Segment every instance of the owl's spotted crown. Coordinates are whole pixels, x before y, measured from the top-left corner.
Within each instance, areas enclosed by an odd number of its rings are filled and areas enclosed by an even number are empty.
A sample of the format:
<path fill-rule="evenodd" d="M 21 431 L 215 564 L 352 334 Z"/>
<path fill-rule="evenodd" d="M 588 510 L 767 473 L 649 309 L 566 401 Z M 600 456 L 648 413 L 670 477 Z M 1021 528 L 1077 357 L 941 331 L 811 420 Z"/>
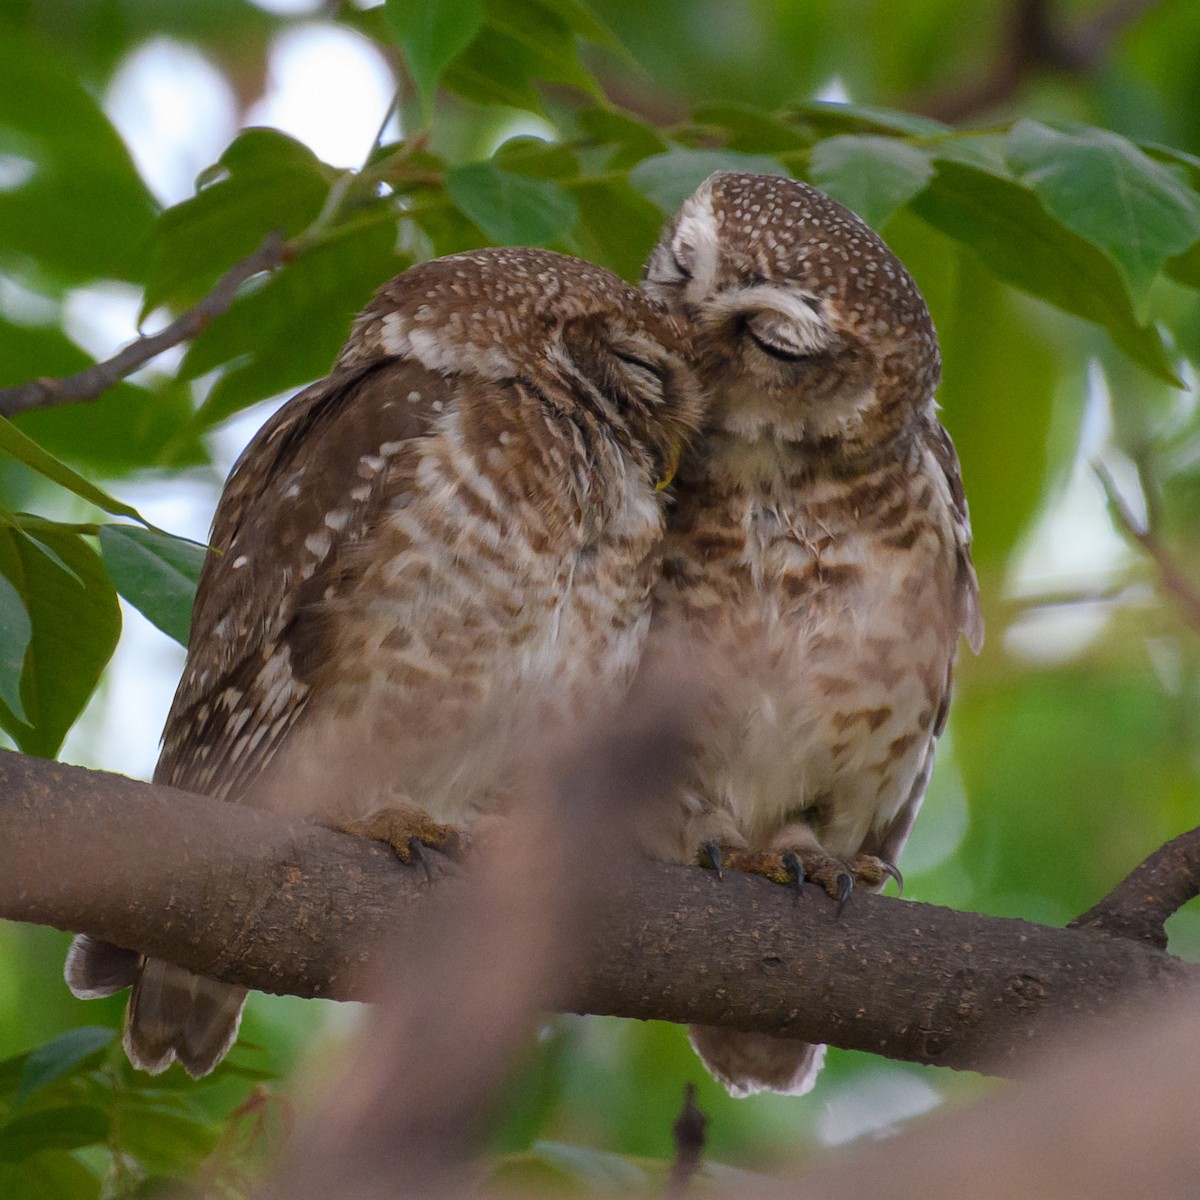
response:
<path fill-rule="evenodd" d="M 685 322 L 608 270 L 585 261 L 546 250 L 518 247 L 480 249 L 418 264 L 385 284 L 360 316 L 337 364 L 340 369 L 380 358 L 414 359 L 427 369 L 449 376 L 468 370 L 494 383 L 521 379 L 549 398 L 565 387 L 581 403 L 589 404 L 618 437 L 649 450 L 657 463 L 672 460 L 697 423 L 702 405 L 699 385 L 690 367 L 690 338 Z"/>
<path fill-rule="evenodd" d="M 859 216 L 824 193 L 801 182 L 777 176 L 721 172 L 707 179 L 687 201 L 649 259 L 644 286 L 650 294 L 676 310 L 690 311 L 717 304 L 719 309 L 746 304 L 734 294 L 752 289 L 773 289 L 773 299 L 780 300 L 784 288 L 792 295 L 782 303 L 810 344 L 820 341 L 820 325 L 863 338 L 906 343 L 933 373 L 935 384 L 938 359 L 936 338 L 925 301 L 910 274 L 877 234 Z"/>
<path fill-rule="evenodd" d="M 641 329 L 671 354 L 683 354 L 686 344 L 682 326 L 613 273 L 585 261 L 542 249 L 518 248 L 484 248 L 418 264 L 383 286 L 359 318 L 356 328 L 339 361 L 343 363 L 371 354 L 414 355 L 431 369 L 446 369 L 464 352 L 473 356 L 484 374 L 498 379 L 527 373 L 536 356 L 550 348 L 566 324 L 594 317 L 608 322 L 615 332 L 632 335 Z"/>

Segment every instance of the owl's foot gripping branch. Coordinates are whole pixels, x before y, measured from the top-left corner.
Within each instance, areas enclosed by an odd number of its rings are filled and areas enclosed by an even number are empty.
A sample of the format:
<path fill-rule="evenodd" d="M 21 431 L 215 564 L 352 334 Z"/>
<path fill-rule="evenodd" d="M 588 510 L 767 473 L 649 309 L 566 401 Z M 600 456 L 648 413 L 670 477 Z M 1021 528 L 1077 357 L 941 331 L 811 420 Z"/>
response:
<path fill-rule="evenodd" d="M 796 905 L 784 890 L 739 872 L 716 873 L 630 857 L 622 865 L 620 883 L 591 898 L 585 930 L 556 959 L 546 1004 L 572 1011 L 745 1028 L 883 1054 L 887 1057 L 1001 1074 L 1017 1073 L 1027 1057 L 1055 1045 L 1066 1025 L 1086 1017 L 1106 1018 L 1200 984 L 1200 970 L 1161 949 L 1163 920 L 1200 890 L 1200 830 L 1192 830 L 1158 851 L 1072 928 L 1062 929 L 863 893 L 838 917 L 832 905 Z M 402 938 L 420 940 L 437 902 L 459 903 L 476 883 L 470 864 L 432 890 L 383 846 L 261 811 L 4 751 L 0 756 L 0 917 L 81 932 L 237 984 L 273 992 L 349 999 L 371 994 L 370 972 Z M 872 987 L 862 988 L 864 962 L 871 964 Z"/>

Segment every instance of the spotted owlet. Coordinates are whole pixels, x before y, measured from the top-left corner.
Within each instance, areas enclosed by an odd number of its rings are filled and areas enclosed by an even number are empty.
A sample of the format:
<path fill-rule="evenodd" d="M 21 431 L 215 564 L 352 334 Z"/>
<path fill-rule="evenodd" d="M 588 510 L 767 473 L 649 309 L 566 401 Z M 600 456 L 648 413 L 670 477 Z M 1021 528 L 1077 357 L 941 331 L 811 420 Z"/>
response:
<path fill-rule="evenodd" d="M 767 176 L 720 173 L 690 197 L 648 261 L 644 289 L 692 322 L 708 418 L 678 473 L 649 650 L 680 641 L 719 672 L 685 793 L 651 847 L 662 856 L 690 861 L 697 854 L 779 877 L 801 876 L 845 899 L 852 882 L 879 887 L 907 837 L 930 777 L 934 742 L 946 722 L 952 664 L 961 632 L 977 650 L 982 636 L 967 512 L 956 454 L 934 411 L 940 352 L 927 308 L 910 275 L 874 232 L 849 210 L 803 183 Z M 693 1026 L 692 1042 L 710 1070 L 735 1096 L 763 1090 L 800 1094 L 812 1085 L 825 1048 L 761 1034 Z"/>
<path fill-rule="evenodd" d="M 519 748 L 536 722 L 540 738 L 616 705 L 641 654 L 661 552 L 662 502 L 657 490 L 699 414 L 700 393 L 683 356 L 682 324 L 612 274 L 584 262 L 540 250 L 495 248 L 418 265 L 385 285 L 359 319 L 330 376 L 297 395 L 264 425 L 235 466 L 220 501 L 196 598 L 188 660 L 167 723 L 155 781 L 244 803 L 286 805 L 343 825 L 385 804 L 419 840 L 435 846 L 498 804 Z M 102 996 L 132 984 L 124 1041 L 133 1063 L 155 1073 L 177 1058 L 193 1076 L 210 1072 L 235 1039 L 245 991 L 82 936 L 73 944 L 65 974 L 77 996 Z"/>

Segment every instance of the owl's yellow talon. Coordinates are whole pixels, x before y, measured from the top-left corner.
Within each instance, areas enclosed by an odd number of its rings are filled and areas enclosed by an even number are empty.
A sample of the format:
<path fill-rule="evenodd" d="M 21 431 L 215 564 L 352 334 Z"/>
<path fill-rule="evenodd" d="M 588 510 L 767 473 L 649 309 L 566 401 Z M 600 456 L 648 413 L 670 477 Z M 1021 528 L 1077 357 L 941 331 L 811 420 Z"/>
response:
<path fill-rule="evenodd" d="M 432 849 L 452 857 L 458 856 L 465 840 L 461 831 L 453 826 L 437 823 L 419 810 L 403 807 L 379 809 L 367 816 L 331 826 L 345 833 L 387 843 L 403 863 L 410 865 L 420 863 L 429 874 L 428 862 L 423 852 L 424 848 Z"/>

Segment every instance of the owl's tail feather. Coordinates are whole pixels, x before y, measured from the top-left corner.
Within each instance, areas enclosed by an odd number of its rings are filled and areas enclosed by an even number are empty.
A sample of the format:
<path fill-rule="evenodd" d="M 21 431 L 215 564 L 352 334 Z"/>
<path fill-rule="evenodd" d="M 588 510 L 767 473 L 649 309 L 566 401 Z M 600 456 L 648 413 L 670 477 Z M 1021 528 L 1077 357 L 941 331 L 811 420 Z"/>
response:
<path fill-rule="evenodd" d="M 160 1073 L 177 1059 L 189 1074 L 196 1078 L 210 1073 L 232 1046 L 237 1034 L 247 990 L 204 978 L 160 960 L 152 959 L 83 934 L 73 940 L 63 972 L 70 990 L 82 1000 L 108 997 L 128 986 L 133 988 L 126 1013 L 124 1043 L 130 1062 L 152 1074 Z"/>
<path fill-rule="evenodd" d="M 236 1040 L 247 989 L 204 978 L 158 959 L 146 959 L 132 992 L 126 1013 L 124 1043 L 129 1059 L 136 1066 L 154 1075 L 163 1071 L 177 1059 L 191 1077 L 197 1078 L 211 1073 Z"/>
<path fill-rule="evenodd" d="M 691 1044 L 712 1076 L 724 1085 L 731 1096 L 740 1098 L 764 1091 L 801 1096 L 811 1090 L 824 1062 L 826 1047 L 768 1034 L 741 1032 L 713 1026 L 691 1025 L 688 1030 Z"/>
<path fill-rule="evenodd" d="M 64 966 L 64 978 L 71 992 L 80 999 L 95 999 L 107 997 L 135 983 L 142 958 L 138 953 L 86 935 L 77 935 L 71 944 Z"/>

